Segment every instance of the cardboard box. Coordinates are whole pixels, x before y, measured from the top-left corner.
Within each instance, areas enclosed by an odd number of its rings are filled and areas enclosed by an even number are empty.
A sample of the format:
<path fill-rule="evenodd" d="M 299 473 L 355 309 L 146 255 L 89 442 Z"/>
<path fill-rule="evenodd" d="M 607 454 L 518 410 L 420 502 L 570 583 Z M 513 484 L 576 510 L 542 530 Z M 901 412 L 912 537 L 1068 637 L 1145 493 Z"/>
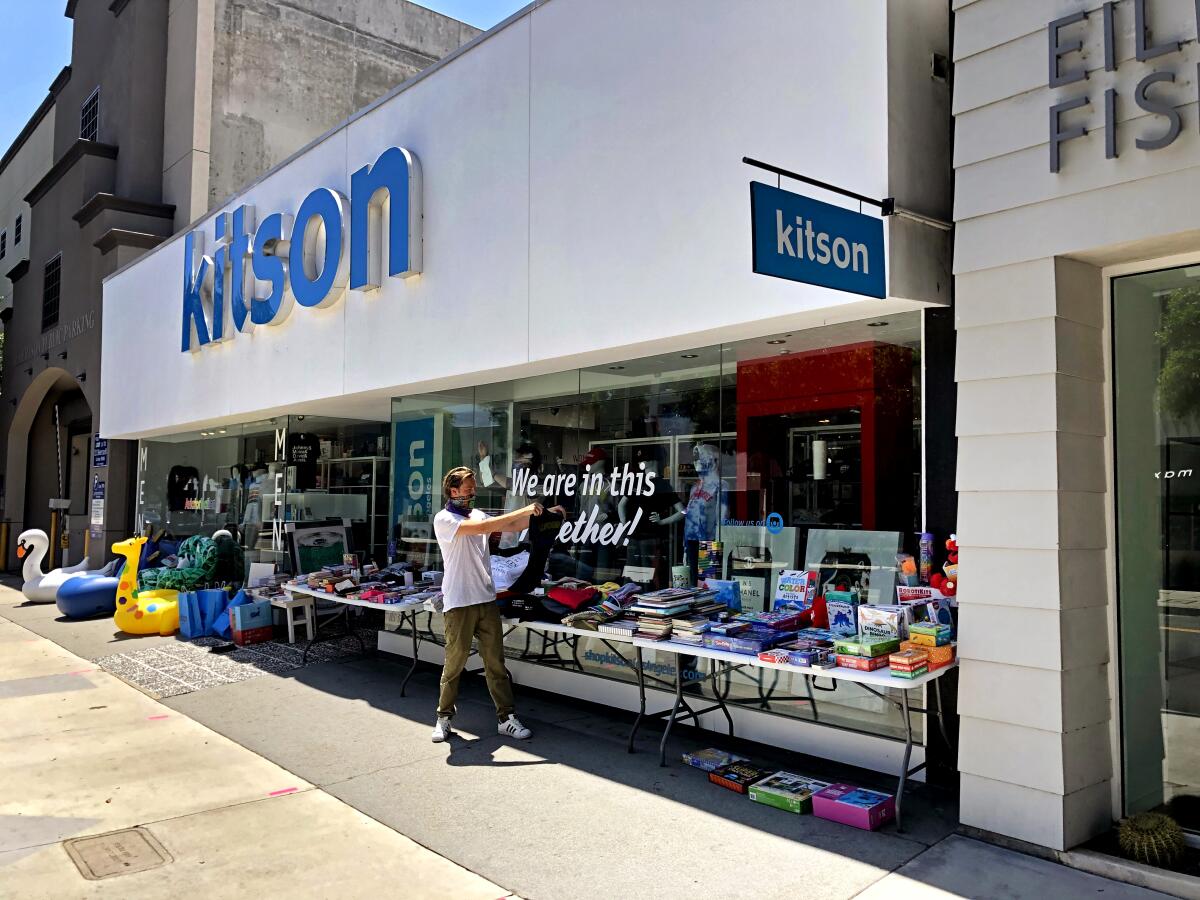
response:
<path fill-rule="evenodd" d="M 858 634 L 858 609 L 860 605 L 857 601 L 831 600 L 827 592 L 826 599 L 826 606 L 830 631 L 837 635 L 846 636 Z"/>
<path fill-rule="evenodd" d="M 861 605 L 858 610 L 859 633 L 873 637 L 893 638 L 900 640 L 908 637 L 908 627 L 912 619 L 912 611 L 909 607 L 901 605 L 889 606 L 881 606 Z"/>
<path fill-rule="evenodd" d="M 753 801 L 798 814 L 811 813 L 813 794 L 830 786 L 829 783 L 819 781 L 780 771 L 749 787 L 749 797 Z"/>
<path fill-rule="evenodd" d="M 252 644 L 264 643 L 272 640 L 273 634 L 273 627 L 269 624 L 266 626 L 247 629 L 232 629 L 232 636 L 234 643 L 240 646 L 244 646 Z"/>
<path fill-rule="evenodd" d="M 921 665 L 928 665 L 928 654 L 923 650 L 912 648 L 907 648 L 892 653 L 889 657 L 889 666 L 893 668 L 911 669 Z"/>
<path fill-rule="evenodd" d="M 872 791 L 842 783 L 831 785 L 814 794 L 812 801 L 814 814 L 819 817 L 866 830 L 875 830 L 895 817 L 895 799 L 893 795 Z"/>
<path fill-rule="evenodd" d="M 913 623 L 909 630 L 909 640 L 921 646 L 939 646 L 951 644 L 951 630 L 949 626 L 931 623 Z"/>
<path fill-rule="evenodd" d="M 956 656 L 955 647 L 951 645 L 944 645 L 932 647 L 917 644 L 910 640 L 902 643 L 902 649 L 915 649 L 919 650 L 927 655 L 929 669 L 934 670 L 944 667 L 953 662 Z"/>
<path fill-rule="evenodd" d="M 900 643 L 898 639 L 892 638 L 881 638 L 871 637 L 860 634 L 850 638 L 839 639 L 835 644 L 835 652 L 840 654 L 869 657 L 884 656 L 900 649 Z"/>
<path fill-rule="evenodd" d="M 745 757 L 715 748 L 705 749 L 682 754 L 682 761 L 686 764 L 707 772 L 711 772 L 731 763 L 747 761 Z"/>
<path fill-rule="evenodd" d="M 271 613 L 272 608 L 270 601 L 260 601 L 253 603 L 240 605 L 230 608 L 231 627 L 235 630 L 247 630 L 272 626 L 273 620 Z"/>
<path fill-rule="evenodd" d="M 836 660 L 838 666 L 863 671 L 873 671 L 887 667 L 887 656 L 871 657 L 863 657 L 850 655 L 838 654 Z"/>
<path fill-rule="evenodd" d="M 716 784 L 739 793 L 744 794 L 748 792 L 749 787 L 769 776 L 771 772 L 746 762 L 735 762 L 717 769 L 709 773 L 709 780 Z"/>
<path fill-rule="evenodd" d="M 915 679 L 927 674 L 928 670 L 927 664 L 923 664 L 912 669 L 897 668 L 893 667 L 889 670 L 893 677 L 901 678 L 910 680 Z"/>

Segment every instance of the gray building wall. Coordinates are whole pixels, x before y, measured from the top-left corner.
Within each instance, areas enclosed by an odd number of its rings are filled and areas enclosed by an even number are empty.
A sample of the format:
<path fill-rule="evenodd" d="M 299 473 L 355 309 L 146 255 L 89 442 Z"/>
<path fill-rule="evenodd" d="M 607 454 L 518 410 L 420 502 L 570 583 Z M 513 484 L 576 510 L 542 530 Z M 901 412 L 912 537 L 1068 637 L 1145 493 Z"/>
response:
<path fill-rule="evenodd" d="M 957 336 L 960 611 L 961 815 L 963 823 L 1054 848 L 1070 847 L 1107 828 L 1122 811 L 1116 704 L 1113 520 L 1105 266 L 1152 261 L 1200 248 L 1200 130 L 1197 124 L 1197 6 L 1190 0 L 1148 2 L 1147 45 L 1178 41 L 1181 47 L 1149 60 L 1136 60 L 1135 0 L 1115 3 L 1113 57 L 1107 66 L 1100 0 L 954 0 L 955 315 Z M 1141 149 L 1136 141 L 1162 133 L 1166 119 L 1139 108 L 1133 97 L 1140 79 L 1157 70 L 1175 75 L 1160 93 L 1186 124 L 1176 140 L 1162 150 Z M 1061 41 L 1083 40 L 1083 50 L 1063 57 L 1060 72 L 1086 71 L 1087 79 L 1050 86 L 1048 22 L 1078 11 L 1088 18 L 1062 30 Z M 1060 171 L 1051 172 L 1050 108 L 1085 95 L 1089 105 L 1063 115 L 1061 127 L 1083 126 L 1088 133 L 1063 142 Z M 1116 130 L 1107 127 L 1104 99 L 1109 88 L 1116 90 Z M 1110 136 L 1117 156 L 1105 153 Z"/>
<path fill-rule="evenodd" d="M 216 36 L 214 44 L 208 207 L 214 207 L 334 125 L 480 33 L 478 29 L 403 0 L 350 0 L 333 4 L 319 0 L 283 3 L 266 0 L 216 0 Z"/>
<path fill-rule="evenodd" d="M 49 526 L 48 500 L 59 492 L 52 407 L 60 405 L 61 441 L 66 448 L 69 429 L 94 428 L 99 410 L 103 279 L 374 98 L 476 35 L 477 30 L 409 3 L 390 0 L 168 0 L 69 0 L 65 12 L 75 22 L 70 73 L 56 85 L 53 137 L 46 144 L 54 162 L 22 196 L 31 209 L 25 239 L 30 259 L 14 273 L 13 307 L 7 319 L 3 384 L 6 403 L 0 403 L 0 456 L 5 466 L 5 517 L 15 530 Z M 131 529 L 133 444 L 110 442 L 108 466 L 93 473 L 106 481 L 107 506 L 104 538 L 92 546 L 93 563 L 109 555 L 107 547 Z M 60 253 L 62 274 L 58 325 L 43 332 L 41 312 L 45 264 Z M 79 141 L 80 107 L 97 86 L 101 91 L 98 141 Z M 154 389 L 152 373 L 139 371 L 136 360 L 118 360 L 129 369 L 128 403 Z M 81 513 L 70 520 L 71 561 L 79 560 L 88 518 Z"/>

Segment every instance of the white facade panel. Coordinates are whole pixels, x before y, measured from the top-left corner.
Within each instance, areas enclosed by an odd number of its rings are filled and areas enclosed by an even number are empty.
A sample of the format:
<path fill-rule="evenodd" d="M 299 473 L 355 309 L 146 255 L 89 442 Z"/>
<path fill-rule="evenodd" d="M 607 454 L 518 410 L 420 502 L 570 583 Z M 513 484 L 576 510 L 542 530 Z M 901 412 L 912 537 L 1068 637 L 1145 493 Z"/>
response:
<path fill-rule="evenodd" d="M 917 308 L 937 295 L 877 300 L 752 273 L 749 182 L 774 178 L 741 162 L 743 155 L 760 158 L 872 196 L 890 195 L 888 143 L 880 129 L 901 90 L 888 84 L 886 0 L 862 0 L 823 7 L 818 17 L 786 0 L 764 0 L 751 6 L 669 0 L 654 3 L 551 0 L 530 10 L 395 93 L 246 189 L 225 208 L 253 203 L 260 219 L 272 212 L 294 213 L 310 190 L 326 186 L 349 194 L 350 175 L 391 146 L 405 147 L 421 160 L 424 266 L 416 278 L 388 278 L 377 292 L 350 291 L 328 310 L 294 308 L 286 321 L 193 353 L 180 353 L 183 233 L 106 282 L 105 358 L 130 359 L 172 387 L 170 398 L 146 384 L 130 384 L 111 367 L 99 429 L 109 437 L 144 437 L 316 403 L 335 415 L 356 403 L 384 404 L 394 395 L 555 371 L 638 355 Z M 928 242 L 906 247 L 916 263 L 944 252 L 930 228 Z M 855 202 L 813 189 L 819 200 L 858 208 Z M 215 240 L 211 217 L 198 226 L 211 250 Z M 230 377 L 248 390 L 228 391 Z"/>

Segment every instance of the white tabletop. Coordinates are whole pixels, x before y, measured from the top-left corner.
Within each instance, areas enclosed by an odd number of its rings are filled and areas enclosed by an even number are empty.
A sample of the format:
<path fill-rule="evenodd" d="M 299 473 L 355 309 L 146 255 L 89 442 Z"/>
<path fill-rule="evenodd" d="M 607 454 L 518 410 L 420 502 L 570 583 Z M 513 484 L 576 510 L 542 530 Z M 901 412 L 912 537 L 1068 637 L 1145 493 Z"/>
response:
<path fill-rule="evenodd" d="M 887 667 L 872 671 L 864 671 L 845 667 L 819 668 L 764 661 L 756 655 L 716 649 L 665 640 L 655 641 L 608 633 L 556 623 L 505 618 L 504 622 L 507 626 L 528 628 L 549 633 L 569 635 L 626 644 L 644 649 L 662 651 L 680 655 L 687 655 L 742 665 L 857 683 L 876 688 L 915 689 L 935 680 L 958 665 L 957 659 L 945 666 L 912 679 L 894 676 Z M 425 605 L 424 599 L 391 604 L 374 603 L 309 588 L 287 585 L 285 590 L 347 605 L 387 610 L 412 611 Z"/>
<path fill-rule="evenodd" d="M 612 641 L 651 650 L 657 650 L 680 655 L 687 655 L 743 665 L 858 683 L 877 688 L 892 688 L 915 689 L 935 680 L 957 665 L 957 659 L 948 665 L 913 679 L 906 679 L 892 675 L 887 667 L 873 671 L 863 671 L 845 667 L 819 668 L 769 662 L 759 659 L 757 655 L 733 652 L 665 640 L 656 641 L 583 629 L 555 623 L 506 619 L 506 624 L 522 626 L 544 631 Z"/>
<path fill-rule="evenodd" d="M 424 606 L 425 598 L 414 600 L 407 600 L 397 603 L 385 603 L 373 602 L 357 598 L 341 596 L 337 594 L 293 585 L 285 585 L 285 589 L 289 592 L 319 599 L 332 601 L 340 604 L 365 608 L 395 611 L 411 611 Z"/>

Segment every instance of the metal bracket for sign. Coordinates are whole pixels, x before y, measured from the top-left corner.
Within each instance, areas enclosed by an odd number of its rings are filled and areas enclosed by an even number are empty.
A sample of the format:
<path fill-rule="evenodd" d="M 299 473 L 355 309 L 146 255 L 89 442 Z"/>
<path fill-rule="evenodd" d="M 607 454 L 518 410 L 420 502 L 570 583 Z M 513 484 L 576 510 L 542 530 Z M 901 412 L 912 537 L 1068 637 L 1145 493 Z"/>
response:
<path fill-rule="evenodd" d="M 954 230 L 952 223 L 924 215 L 896 206 L 894 198 L 876 199 L 767 163 L 744 156 L 741 162 L 775 174 L 805 183 L 879 208 L 881 216 L 894 216 L 923 224 L 946 232 Z"/>

